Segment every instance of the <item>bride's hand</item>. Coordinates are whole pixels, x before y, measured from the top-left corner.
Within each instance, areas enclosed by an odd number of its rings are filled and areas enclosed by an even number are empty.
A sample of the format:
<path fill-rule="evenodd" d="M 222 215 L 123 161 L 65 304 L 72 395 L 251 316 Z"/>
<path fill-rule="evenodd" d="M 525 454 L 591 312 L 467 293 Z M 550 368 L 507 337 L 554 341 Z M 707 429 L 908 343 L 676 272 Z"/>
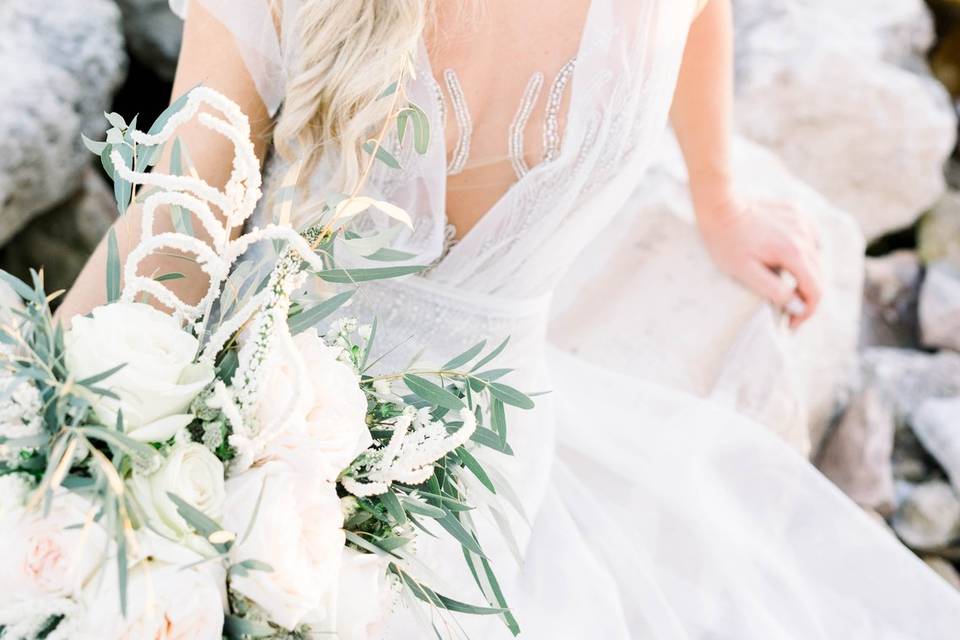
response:
<path fill-rule="evenodd" d="M 719 268 L 790 315 L 790 328 L 797 328 L 813 314 L 821 298 L 822 278 L 818 233 L 811 221 L 789 204 L 780 202 L 730 202 L 698 212 L 697 221 L 708 251 Z M 797 284 L 781 276 L 782 271 L 792 275 Z"/>

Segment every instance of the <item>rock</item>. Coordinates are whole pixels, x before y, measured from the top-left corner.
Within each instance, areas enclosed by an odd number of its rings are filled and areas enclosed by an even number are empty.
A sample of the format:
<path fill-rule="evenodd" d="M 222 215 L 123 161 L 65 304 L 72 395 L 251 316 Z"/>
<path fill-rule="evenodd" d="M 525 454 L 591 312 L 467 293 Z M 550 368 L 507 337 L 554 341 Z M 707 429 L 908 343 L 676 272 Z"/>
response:
<path fill-rule="evenodd" d="M 43 268 L 47 292 L 69 288 L 88 258 L 116 217 L 116 207 L 112 193 L 105 181 L 94 168 L 88 168 L 84 174 L 83 187 L 79 192 L 62 204 L 32 220 L 0 253 L 0 263 L 4 269 L 22 278 L 29 278 L 29 268 Z"/>
<path fill-rule="evenodd" d="M 869 241 L 889 231 L 909 227 L 945 190 L 943 166 L 954 146 L 957 119 L 946 90 L 926 70 L 921 55 L 932 42 L 931 19 L 921 0 L 887 0 L 865 3 L 854 0 L 735 0 L 737 89 L 736 114 L 739 131 L 774 150 L 794 173 L 842 209 L 854 215 Z"/>
<path fill-rule="evenodd" d="M 950 485 L 942 481 L 931 481 L 908 489 L 892 520 L 892 526 L 903 541 L 912 548 L 922 550 L 946 547 L 960 535 L 960 502 Z"/>
<path fill-rule="evenodd" d="M 960 396 L 947 399 L 929 399 L 923 402 L 910 418 L 911 427 L 920 442 L 947 474 L 956 490 L 960 493 Z"/>
<path fill-rule="evenodd" d="M 663 157 L 641 181 L 633 199 L 579 259 L 555 298 L 551 342 L 600 365 L 703 396 L 718 392 L 735 401 L 740 409 L 781 434 L 800 451 L 809 449 L 811 432 L 816 442 L 843 399 L 857 361 L 856 347 L 862 282 L 863 240 L 851 219 L 792 176 L 772 154 L 739 137 L 734 144 L 735 174 L 743 177 L 742 192 L 757 198 L 779 198 L 793 203 L 813 217 L 821 229 L 827 294 L 817 315 L 795 334 L 783 329 L 766 303 L 715 269 L 693 224 L 684 165 L 674 144 L 664 146 Z"/>
<path fill-rule="evenodd" d="M 916 347 L 919 343 L 917 309 L 922 270 L 919 259 L 914 251 L 900 250 L 879 258 L 867 258 L 865 264 L 864 299 L 861 334 L 861 346 Z"/>
<path fill-rule="evenodd" d="M 960 265 L 956 265 L 944 260 L 929 265 L 921 290 L 919 304 L 919 317 L 922 341 L 925 346 L 932 348 L 942 348 L 960 351 Z"/>
<path fill-rule="evenodd" d="M 948 561 L 942 558 L 934 556 L 929 556 L 922 559 L 932 570 L 943 578 L 955 589 L 960 590 L 960 573 L 955 566 Z"/>
<path fill-rule="evenodd" d="M 0 82 L 4 95 L 0 105 L 0 243 L 5 241 L 31 218 L 76 192 L 92 156 L 83 146 L 80 138 L 81 130 L 92 136 L 101 136 L 105 126 L 101 112 L 109 106 L 112 93 L 121 81 L 126 62 L 120 30 L 119 11 L 110 0 L 49 0 L 42 2 L 8 0 L 0 4 Z"/>
<path fill-rule="evenodd" d="M 895 421 L 892 403 L 877 388 L 868 388 L 853 400 L 838 426 L 825 443 L 818 456 L 817 467 L 853 500 L 863 507 L 887 516 L 891 514 L 895 505 L 893 468 L 891 463 L 894 441 Z"/>
<path fill-rule="evenodd" d="M 950 191 L 920 220 L 918 231 L 918 250 L 920 258 L 927 264 L 946 259 L 960 266 L 960 192 Z"/>
<path fill-rule="evenodd" d="M 948 398 L 960 395 L 960 354 L 945 351 L 933 354 L 903 349 L 877 347 L 864 350 L 861 359 L 861 369 L 864 386 L 878 384 L 881 391 L 892 399 L 898 424 L 906 424 L 909 418 L 923 402 L 931 398 Z"/>
<path fill-rule="evenodd" d="M 123 15 L 123 28 L 127 43 L 132 53 L 140 62 L 154 71 L 162 78 L 169 81 L 173 79 L 180 48 L 183 22 L 170 10 L 169 0 L 116 0 Z"/>

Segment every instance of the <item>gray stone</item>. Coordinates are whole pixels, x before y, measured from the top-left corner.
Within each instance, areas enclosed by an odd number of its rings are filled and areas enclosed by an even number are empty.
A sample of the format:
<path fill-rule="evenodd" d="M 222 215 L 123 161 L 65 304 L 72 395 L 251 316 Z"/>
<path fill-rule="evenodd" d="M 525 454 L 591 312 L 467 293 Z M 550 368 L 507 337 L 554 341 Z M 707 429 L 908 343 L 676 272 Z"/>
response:
<path fill-rule="evenodd" d="M 937 480 L 910 487 L 904 490 L 904 496 L 892 520 L 892 526 L 900 538 L 910 547 L 920 550 L 936 549 L 948 546 L 960 536 L 960 501 L 950 485 L 945 482 Z"/>
<path fill-rule="evenodd" d="M 956 490 L 960 492 L 960 396 L 947 399 L 929 399 L 923 402 L 910 418 L 910 424 L 919 441 L 947 474 Z"/>
<path fill-rule="evenodd" d="M 891 461 L 894 441 L 895 421 L 892 403 L 876 388 L 868 388 L 854 398 L 839 424 L 822 448 L 817 461 L 817 467 L 853 500 L 863 507 L 886 516 L 891 514 L 895 504 L 893 470 Z"/>
<path fill-rule="evenodd" d="M 914 251 L 900 250 L 879 258 L 867 258 L 865 264 L 864 302 L 862 318 L 861 346 L 917 347 L 919 340 L 917 309 L 922 271 L 921 262 Z"/>
<path fill-rule="evenodd" d="M 960 266 L 946 260 L 941 260 L 929 265 L 921 290 L 919 304 L 919 315 L 922 343 L 929 348 L 942 348 L 960 351 Z"/>
<path fill-rule="evenodd" d="M 172 80 L 175 72 L 181 41 L 183 22 L 171 11 L 168 0 L 116 0 L 123 15 L 123 28 L 127 43 L 132 53 L 139 61 L 153 70 L 163 79 Z"/>
<path fill-rule="evenodd" d="M 737 93 L 736 117 L 741 132 L 774 150 L 797 176 L 805 180 L 835 204 L 854 215 L 868 239 L 911 225 L 923 211 L 935 203 L 945 189 L 943 165 L 953 149 L 957 118 L 944 87 L 930 76 L 922 57 L 934 38 L 929 14 L 921 0 L 883 0 L 866 3 L 859 0 L 735 0 Z"/>
<path fill-rule="evenodd" d="M 112 192 L 95 168 L 87 168 L 81 190 L 62 204 L 32 220 L 0 253 L 0 262 L 4 269 L 24 278 L 31 268 L 43 268 L 47 292 L 69 288 L 93 250 L 116 218 L 117 212 Z"/>
<path fill-rule="evenodd" d="M 3 88 L 3 99 L 0 103 L 0 243 L 6 240 L 32 217 L 70 196 L 80 188 L 84 169 L 93 157 L 82 145 L 80 133 L 98 137 L 106 127 L 102 115 L 122 78 L 126 62 L 120 30 L 119 11 L 110 0 L 48 0 L 41 2 L 26 0 L 1 0 L 0 5 L 0 84 Z"/>
<path fill-rule="evenodd" d="M 861 369 L 864 386 L 878 385 L 882 392 L 892 399 L 898 424 L 906 424 L 907 420 L 919 407 L 921 403 L 930 398 L 948 398 L 960 395 L 960 354 L 946 351 L 932 354 L 904 349 L 875 347 L 864 350 L 861 357 Z"/>

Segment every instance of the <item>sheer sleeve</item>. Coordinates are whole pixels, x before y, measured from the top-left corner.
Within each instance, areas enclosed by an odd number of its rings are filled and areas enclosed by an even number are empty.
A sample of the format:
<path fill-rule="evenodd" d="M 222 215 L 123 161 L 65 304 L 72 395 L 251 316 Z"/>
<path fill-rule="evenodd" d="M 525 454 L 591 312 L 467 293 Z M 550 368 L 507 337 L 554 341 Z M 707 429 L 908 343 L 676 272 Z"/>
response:
<path fill-rule="evenodd" d="M 271 116 L 275 115 L 284 97 L 287 73 L 290 66 L 289 55 L 293 49 L 294 21 L 301 0 L 169 0 L 172 9 L 180 18 L 185 18 L 190 3 L 199 3 L 218 20 L 233 34 L 246 66 L 250 73 L 259 94 Z"/>

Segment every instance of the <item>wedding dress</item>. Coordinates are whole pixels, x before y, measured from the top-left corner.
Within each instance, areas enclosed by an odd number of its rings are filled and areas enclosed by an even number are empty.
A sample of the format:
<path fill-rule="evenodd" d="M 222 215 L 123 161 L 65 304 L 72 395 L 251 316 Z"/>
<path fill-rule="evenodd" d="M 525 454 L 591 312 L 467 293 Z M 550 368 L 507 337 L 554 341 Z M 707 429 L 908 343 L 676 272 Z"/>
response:
<path fill-rule="evenodd" d="M 511 516 L 522 557 L 518 564 L 494 526 L 482 536 L 525 638 L 747 640 L 943 640 L 960 636 L 960 596 L 767 428 L 719 404 L 592 366 L 550 345 L 546 337 L 551 294 L 580 251 L 630 199 L 636 181 L 662 139 L 684 43 L 697 0 L 593 0 L 576 57 L 552 79 L 569 102 L 561 138 L 555 128 L 545 143 L 544 161 L 532 167 L 518 166 L 518 180 L 457 244 L 446 242 L 445 195 L 448 155 L 441 135 L 435 135 L 425 156 L 394 145 L 403 169 L 376 168 L 368 192 L 404 207 L 414 217 L 414 230 L 399 234 L 392 247 L 415 254 L 410 263 L 434 265 L 423 275 L 362 285 L 348 312 L 363 319 L 380 318 L 379 345 L 394 348 L 380 367 L 403 366 L 424 345 L 426 360 L 452 357 L 484 338 L 492 345 L 511 336 L 500 365 L 515 368 L 510 383 L 528 392 L 543 391 L 533 412 L 514 411 L 508 418 L 514 457 L 489 456 L 517 496 L 527 517 Z M 296 0 L 284 1 L 279 40 L 265 0 L 199 0 L 232 31 L 265 105 L 274 114 L 283 98 L 284 78 L 295 42 Z M 441 548 L 427 536 L 420 536 L 421 554 L 456 597 L 479 603 L 479 595 L 457 548 Z M 442 131 L 446 116 L 467 124 L 462 108 L 451 114 L 422 46 L 409 96 L 426 111 L 433 131 Z M 458 616 L 456 621 L 473 639 L 509 638 L 504 623 L 494 617 Z M 389 624 L 387 638 L 426 638 L 434 635 L 405 610 Z M 285 173 L 282 159 L 268 160 L 268 189 Z M 322 167 L 313 179 L 319 187 L 325 179 Z M 548 91 L 545 123 L 552 121 Z"/>

